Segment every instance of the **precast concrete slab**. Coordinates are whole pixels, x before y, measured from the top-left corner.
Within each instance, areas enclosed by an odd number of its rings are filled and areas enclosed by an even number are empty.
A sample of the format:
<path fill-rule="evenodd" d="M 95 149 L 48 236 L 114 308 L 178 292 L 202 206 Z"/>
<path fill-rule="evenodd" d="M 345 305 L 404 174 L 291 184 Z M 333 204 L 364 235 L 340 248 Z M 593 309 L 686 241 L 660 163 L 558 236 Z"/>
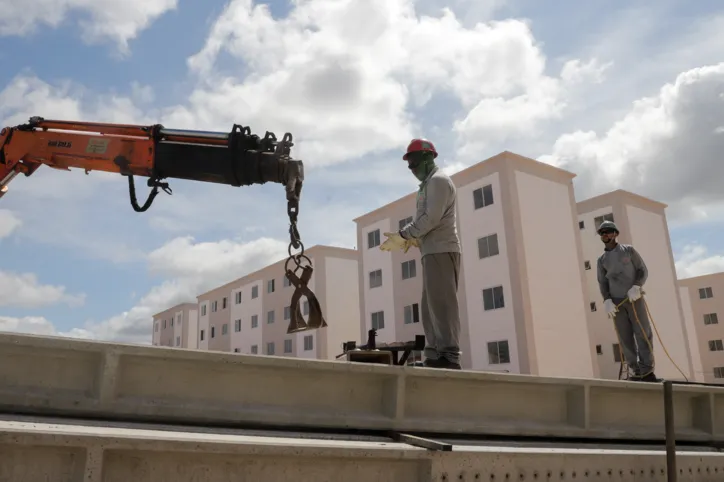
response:
<path fill-rule="evenodd" d="M 3 333 L 0 337 L 0 412 L 51 415 L 91 416 L 109 420 L 126 419 L 183 423 L 368 430 L 389 430 L 409 432 L 616 439 L 664 440 L 663 385 L 588 379 L 574 379 L 377 365 L 342 361 L 312 360 L 119 344 L 84 340 Z M 724 441 L 724 387 L 696 386 L 676 386 L 673 393 L 677 441 Z"/>
<path fill-rule="evenodd" d="M 666 481 L 666 452 L 659 450 L 557 449 L 457 445 L 447 452 L 431 451 L 399 443 L 290 438 L 281 435 L 273 437 L 157 430 L 63 423 L 0 420 L 0 482 L 34 482 L 38 480 L 51 480 L 55 482 L 308 482 L 387 482 L 572 481 Z M 724 454 L 708 452 L 681 452 L 676 455 L 678 482 L 721 481 L 724 476 Z"/>

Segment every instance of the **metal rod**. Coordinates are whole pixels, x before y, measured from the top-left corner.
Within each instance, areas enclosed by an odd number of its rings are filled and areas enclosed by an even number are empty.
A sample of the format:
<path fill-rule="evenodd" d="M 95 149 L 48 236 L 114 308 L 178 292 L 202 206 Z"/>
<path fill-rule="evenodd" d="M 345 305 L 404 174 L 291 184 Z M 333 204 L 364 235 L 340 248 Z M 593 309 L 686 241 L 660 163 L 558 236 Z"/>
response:
<path fill-rule="evenodd" d="M 677 482 L 676 455 L 675 429 L 674 420 L 673 393 L 673 383 L 670 381 L 664 381 L 663 385 L 664 393 L 664 408 L 665 426 L 666 448 L 667 474 L 667 482 Z"/>
<path fill-rule="evenodd" d="M 229 137 L 229 133 L 220 132 L 185 130 L 164 128 L 159 130 L 159 134 L 162 136 L 177 137 L 185 137 L 209 139 L 224 140 L 228 140 Z"/>

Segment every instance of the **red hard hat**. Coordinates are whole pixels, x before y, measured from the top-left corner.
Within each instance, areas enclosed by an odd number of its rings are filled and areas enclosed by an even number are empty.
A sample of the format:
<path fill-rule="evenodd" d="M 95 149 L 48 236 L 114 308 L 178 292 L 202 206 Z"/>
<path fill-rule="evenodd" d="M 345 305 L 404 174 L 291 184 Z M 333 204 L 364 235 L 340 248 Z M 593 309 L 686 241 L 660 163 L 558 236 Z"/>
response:
<path fill-rule="evenodd" d="M 413 139 L 408 145 L 406 153 L 403 157 L 404 160 L 407 160 L 409 153 L 422 151 L 431 152 L 433 153 L 433 158 L 436 158 L 438 154 L 437 153 L 434 144 L 430 141 L 423 138 Z"/>

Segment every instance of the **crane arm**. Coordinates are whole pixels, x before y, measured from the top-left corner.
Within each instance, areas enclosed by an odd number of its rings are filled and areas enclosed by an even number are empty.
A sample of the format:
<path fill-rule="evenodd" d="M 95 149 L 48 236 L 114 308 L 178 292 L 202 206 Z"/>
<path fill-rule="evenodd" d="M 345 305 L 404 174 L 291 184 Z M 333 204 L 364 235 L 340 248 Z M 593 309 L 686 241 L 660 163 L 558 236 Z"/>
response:
<path fill-rule="evenodd" d="M 271 182 L 281 184 L 285 187 L 290 228 L 289 258 L 285 267 L 285 274 L 296 288 L 289 332 L 326 326 L 317 299 L 306 285 L 312 272 L 311 262 L 306 255 L 296 226 L 304 174 L 303 161 L 291 159 L 292 135 L 287 132 L 280 141 L 268 130 L 263 137 L 251 133 L 251 128 L 235 124 L 229 133 L 171 129 L 159 125 L 141 125 L 47 120 L 41 117 L 31 117 L 28 123 L 0 129 L 0 199 L 7 193 L 9 183 L 18 175 L 30 176 L 42 165 L 61 170 L 82 169 L 87 173 L 94 170 L 117 173 L 128 178 L 131 205 L 136 212 L 146 212 L 161 189 L 169 194 L 173 193 L 165 179 L 180 179 L 224 184 L 237 187 Z M 135 190 L 134 175 L 148 178 L 147 185 L 152 189 L 143 206 L 138 203 Z M 309 323 L 304 323 L 298 306 L 299 296 L 302 292 L 307 296 L 310 306 Z M 297 267 L 289 270 L 289 264 L 292 260 Z M 300 253 L 293 255 L 291 249 L 301 249 Z M 295 274 L 298 269 L 304 270 L 300 277 Z"/>

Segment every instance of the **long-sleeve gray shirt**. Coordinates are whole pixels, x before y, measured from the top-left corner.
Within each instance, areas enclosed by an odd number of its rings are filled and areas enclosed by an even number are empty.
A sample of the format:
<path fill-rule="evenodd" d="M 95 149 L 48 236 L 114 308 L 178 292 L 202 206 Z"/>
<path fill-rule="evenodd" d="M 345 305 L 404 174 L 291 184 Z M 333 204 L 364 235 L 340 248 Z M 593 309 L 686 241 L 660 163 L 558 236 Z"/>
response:
<path fill-rule="evenodd" d="M 628 290 L 634 285 L 643 286 L 648 276 L 648 270 L 641 256 L 631 245 L 617 244 L 613 249 L 605 251 L 597 260 L 597 278 L 603 299 L 621 300 L 626 298 Z"/>
<path fill-rule="evenodd" d="M 417 196 L 417 205 L 415 219 L 400 230 L 400 235 L 407 239 L 415 238 L 420 240 L 421 257 L 427 254 L 450 252 L 461 252 L 461 246 L 457 230 L 456 215 L 456 209 L 457 195 L 455 186 L 450 177 L 436 166 L 421 184 Z"/>

